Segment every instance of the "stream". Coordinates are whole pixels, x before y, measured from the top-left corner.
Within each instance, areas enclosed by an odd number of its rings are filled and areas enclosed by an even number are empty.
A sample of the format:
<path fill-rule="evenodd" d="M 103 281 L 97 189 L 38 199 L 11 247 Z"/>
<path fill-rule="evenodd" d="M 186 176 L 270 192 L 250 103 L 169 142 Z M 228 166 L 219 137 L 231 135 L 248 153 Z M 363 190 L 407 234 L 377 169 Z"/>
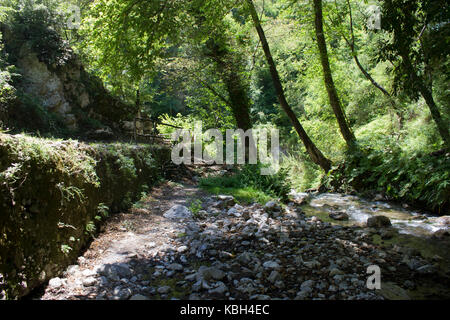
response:
<path fill-rule="evenodd" d="M 382 215 L 388 217 L 391 221 L 393 227 L 397 229 L 399 233 L 422 237 L 428 237 L 438 230 L 443 229 L 449 230 L 450 226 L 436 216 L 426 212 L 410 210 L 399 205 L 383 201 L 369 201 L 353 195 L 345 195 L 337 193 L 331 193 L 311 194 L 292 191 L 291 194 L 295 200 L 303 199 L 307 199 L 306 203 L 301 206 L 304 212 L 308 215 L 314 215 L 320 218 L 342 225 L 361 225 L 365 224 L 368 218 L 375 215 Z M 348 214 L 349 219 L 345 221 L 339 221 L 329 218 L 330 212 L 344 212 Z"/>

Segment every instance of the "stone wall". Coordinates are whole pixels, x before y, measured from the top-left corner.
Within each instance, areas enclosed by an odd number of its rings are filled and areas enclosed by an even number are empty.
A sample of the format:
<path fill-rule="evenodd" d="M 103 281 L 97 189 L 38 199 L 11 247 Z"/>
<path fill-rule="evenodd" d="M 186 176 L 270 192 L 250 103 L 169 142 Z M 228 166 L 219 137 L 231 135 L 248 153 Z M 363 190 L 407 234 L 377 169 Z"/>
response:
<path fill-rule="evenodd" d="M 119 144 L 99 144 L 87 145 L 76 141 L 48 140 L 19 135 L 0 134 L 0 298 L 13 299 L 26 295 L 33 289 L 57 275 L 66 267 L 73 262 L 95 233 L 99 226 L 109 213 L 127 209 L 148 188 L 164 175 L 164 169 L 170 160 L 170 150 L 160 146 L 142 146 Z"/>

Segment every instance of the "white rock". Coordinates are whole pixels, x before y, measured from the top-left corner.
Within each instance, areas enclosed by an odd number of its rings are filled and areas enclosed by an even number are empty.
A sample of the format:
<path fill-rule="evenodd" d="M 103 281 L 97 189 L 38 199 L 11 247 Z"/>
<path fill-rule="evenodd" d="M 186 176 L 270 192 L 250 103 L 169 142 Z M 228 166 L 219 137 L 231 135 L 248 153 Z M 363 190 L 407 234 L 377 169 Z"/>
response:
<path fill-rule="evenodd" d="M 175 205 L 163 214 L 163 216 L 169 219 L 181 219 L 190 218 L 192 217 L 192 213 L 186 206 L 180 205 Z"/>
<path fill-rule="evenodd" d="M 49 283 L 49 287 L 50 287 L 54 289 L 60 288 L 63 284 L 62 280 L 58 277 L 57 277 L 50 279 Z"/>

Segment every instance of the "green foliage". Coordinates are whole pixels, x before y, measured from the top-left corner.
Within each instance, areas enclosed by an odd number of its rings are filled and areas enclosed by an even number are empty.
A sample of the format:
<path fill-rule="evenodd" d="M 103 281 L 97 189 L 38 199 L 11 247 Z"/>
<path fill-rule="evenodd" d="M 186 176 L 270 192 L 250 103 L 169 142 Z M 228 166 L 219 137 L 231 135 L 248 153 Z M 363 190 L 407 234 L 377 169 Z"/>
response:
<path fill-rule="evenodd" d="M 260 165 L 244 165 L 241 170 L 230 176 L 225 176 L 204 178 L 200 180 L 200 187 L 218 194 L 232 194 L 238 199 L 240 199 L 246 202 L 255 202 L 253 201 L 264 203 L 273 198 L 280 198 L 284 200 L 286 199 L 290 189 L 286 181 L 286 173 L 283 169 L 274 175 L 261 175 L 260 169 L 263 167 Z"/>
<path fill-rule="evenodd" d="M 192 212 L 194 217 L 200 217 L 199 214 L 199 213 L 202 209 L 202 200 L 200 199 L 192 199 L 188 207 L 191 212 Z"/>
<path fill-rule="evenodd" d="M 397 148 L 378 150 L 366 148 L 347 152 L 345 160 L 332 170 L 324 180 L 328 188 L 342 192 L 348 192 L 355 190 L 365 193 L 382 193 L 389 199 L 425 205 L 430 209 L 443 213 L 448 207 L 448 202 L 450 198 L 450 157 L 448 153 L 442 152 L 435 154 L 414 153 L 406 154 Z"/>

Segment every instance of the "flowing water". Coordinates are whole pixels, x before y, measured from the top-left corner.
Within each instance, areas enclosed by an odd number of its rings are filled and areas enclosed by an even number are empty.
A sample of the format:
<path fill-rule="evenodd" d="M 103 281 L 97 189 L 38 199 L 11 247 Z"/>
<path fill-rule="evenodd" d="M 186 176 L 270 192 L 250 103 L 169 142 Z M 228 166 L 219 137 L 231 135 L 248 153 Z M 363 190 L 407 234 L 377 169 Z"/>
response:
<path fill-rule="evenodd" d="M 368 201 L 357 196 L 334 193 L 308 194 L 292 191 L 291 194 L 295 199 L 309 199 L 306 204 L 302 205 L 303 211 L 308 215 L 312 215 L 331 220 L 328 216 L 330 212 L 344 212 L 348 214 L 350 220 L 344 221 L 332 221 L 342 225 L 365 224 L 368 218 L 375 215 L 381 215 L 386 216 L 391 219 L 392 226 L 398 229 L 399 233 L 408 234 L 416 236 L 429 236 L 439 229 L 449 229 L 450 226 L 444 224 L 436 217 L 426 212 L 422 212 L 406 209 L 398 205 L 382 201 Z"/>

